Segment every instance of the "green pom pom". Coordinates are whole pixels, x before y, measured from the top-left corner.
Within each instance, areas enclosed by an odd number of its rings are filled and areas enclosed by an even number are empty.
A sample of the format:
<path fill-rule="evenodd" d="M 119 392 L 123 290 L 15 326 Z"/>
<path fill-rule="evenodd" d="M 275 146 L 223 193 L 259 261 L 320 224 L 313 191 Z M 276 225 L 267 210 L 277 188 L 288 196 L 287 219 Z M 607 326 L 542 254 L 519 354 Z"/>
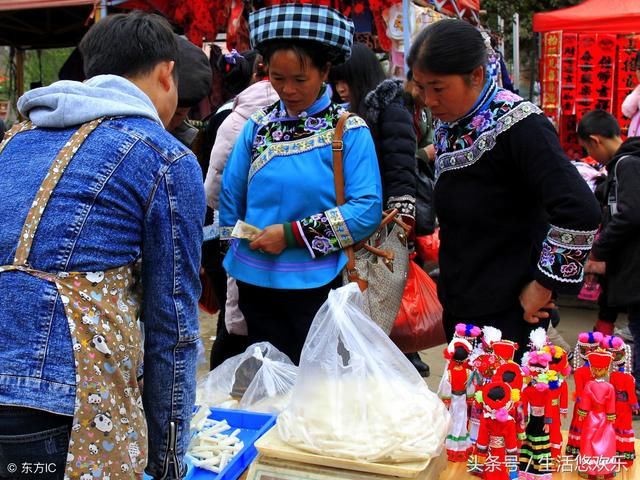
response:
<path fill-rule="evenodd" d="M 477 391 L 475 394 L 475 400 L 479 403 L 483 403 L 483 398 L 482 391 Z"/>

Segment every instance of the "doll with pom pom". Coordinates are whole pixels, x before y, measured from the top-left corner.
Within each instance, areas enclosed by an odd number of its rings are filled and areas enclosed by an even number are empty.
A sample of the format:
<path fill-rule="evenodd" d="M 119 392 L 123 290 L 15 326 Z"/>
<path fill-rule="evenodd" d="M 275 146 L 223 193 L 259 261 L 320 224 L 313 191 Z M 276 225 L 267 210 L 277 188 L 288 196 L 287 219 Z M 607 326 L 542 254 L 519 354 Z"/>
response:
<path fill-rule="evenodd" d="M 466 340 L 462 338 L 454 338 L 444 350 L 444 356 L 448 361 L 447 369 L 438 389 L 438 394 L 450 411 L 452 420 L 450 428 L 445 442 L 448 460 L 454 462 L 467 462 L 472 445 L 469 436 L 467 421 L 468 402 L 474 395 L 474 386 L 472 382 L 472 371 L 467 360 L 472 350 L 472 345 Z"/>
<path fill-rule="evenodd" d="M 578 414 L 579 406 L 582 396 L 583 389 L 587 382 L 593 380 L 593 378 L 587 357 L 589 353 L 598 349 L 604 337 L 601 332 L 583 332 L 578 335 L 578 340 L 575 347 L 574 354 L 574 365 L 575 399 L 573 415 L 568 435 L 567 445 L 565 451 L 566 455 L 571 456 L 577 456 L 580 452 L 580 441 L 582 430 L 582 418 Z"/>
<path fill-rule="evenodd" d="M 523 367 L 523 373 L 529 380 L 521 395 L 524 412 L 528 419 L 525 432 L 525 438 L 521 445 L 519 461 L 520 478 L 528 480 L 550 480 L 553 463 L 551 456 L 550 442 L 551 406 L 551 397 L 548 384 L 553 377 L 549 372 L 549 364 L 551 360 L 551 355 L 543 350 L 530 351 L 526 358 L 526 363 Z"/>
<path fill-rule="evenodd" d="M 516 456 L 518 449 L 516 434 L 515 420 L 511 414 L 513 402 L 519 398 L 519 393 L 511 389 L 507 382 L 493 381 L 484 386 L 482 390 L 476 393 L 476 399 L 483 408 L 483 415 L 480 426 L 477 444 L 477 463 L 482 466 L 482 477 L 486 480 L 507 480 L 511 478 L 509 466 L 506 461 L 508 456 Z"/>
<path fill-rule="evenodd" d="M 601 343 L 601 347 L 613 355 L 612 368 L 609 381 L 614 388 L 616 395 L 615 408 L 616 416 L 614 427 L 616 438 L 616 449 L 618 458 L 628 467 L 633 464 L 635 457 L 635 437 L 633 427 L 633 413 L 638 414 L 640 410 L 636 393 L 636 386 L 635 379 L 630 372 L 630 348 L 621 337 L 613 336 L 606 336 Z"/>
<path fill-rule="evenodd" d="M 514 362 L 510 361 L 501 365 L 496 371 L 493 377 L 492 381 L 504 382 L 509 385 L 512 391 L 512 405 L 509 413 L 515 420 L 515 424 L 518 447 L 519 449 L 525 437 L 525 429 L 526 425 L 522 402 L 519 397 L 523 387 L 523 375 L 520 366 Z"/>
<path fill-rule="evenodd" d="M 616 393 L 614 387 L 607 381 L 613 356 L 609 352 L 602 350 L 596 350 L 586 355 L 594 379 L 585 384 L 580 403 L 578 407 L 579 416 L 583 419 L 580 443 L 580 454 L 577 460 L 577 466 L 581 477 L 593 480 L 605 480 L 613 478 L 620 467 L 616 455 L 616 438 L 614 426 L 615 419 Z"/>
<path fill-rule="evenodd" d="M 551 398 L 551 415 L 552 421 L 550 425 L 550 431 L 551 455 L 555 462 L 559 463 L 561 459 L 562 446 L 563 440 L 561 432 L 561 418 L 566 418 L 568 414 L 568 386 L 566 380 L 571 371 L 568 360 L 568 355 L 566 351 L 560 347 L 553 345 L 547 345 L 542 349 L 551 355 L 551 360 L 549 366 L 549 390 Z"/>

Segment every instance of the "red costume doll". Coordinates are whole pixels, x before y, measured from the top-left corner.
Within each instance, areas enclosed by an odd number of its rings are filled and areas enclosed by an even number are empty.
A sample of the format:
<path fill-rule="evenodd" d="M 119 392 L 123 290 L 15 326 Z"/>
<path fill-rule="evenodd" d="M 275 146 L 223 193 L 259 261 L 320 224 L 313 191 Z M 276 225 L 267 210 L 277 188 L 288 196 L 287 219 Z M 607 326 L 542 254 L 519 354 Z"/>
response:
<path fill-rule="evenodd" d="M 493 377 L 493 381 L 504 382 L 508 384 L 514 393 L 517 392 L 518 400 L 513 400 L 509 414 L 515 419 L 515 425 L 518 444 L 518 449 L 525 437 L 525 417 L 522 403 L 520 399 L 520 394 L 523 387 L 523 375 L 520 366 L 514 362 L 507 362 L 498 367 Z"/>
<path fill-rule="evenodd" d="M 522 371 L 530 380 L 521 395 L 524 411 L 528 418 L 525 434 L 525 438 L 520 449 L 519 464 L 519 478 L 525 480 L 550 480 L 553 468 L 553 463 L 551 458 L 550 439 L 549 435 L 551 419 L 551 396 L 548 383 L 549 379 L 548 366 L 551 360 L 550 354 L 541 350 L 529 352 L 524 359 L 526 363 Z"/>
<path fill-rule="evenodd" d="M 565 452 L 567 456 L 574 456 L 580 454 L 580 441 L 582 430 L 582 418 L 578 414 L 579 405 L 582 397 L 582 392 L 586 383 L 593 379 L 587 358 L 587 355 L 598 348 L 604 337 L 600 332 L 583 332 L 579 334 L 577 343 L 574 352 L 574 365 L 575 399 L 573 415 L 569 431 L 567 444 Z"/>
<path fill-rule="evenodd" d="M 509 340 L 501 340 L 495 341 L 492 345 L 493 351 L 497 358 L 500 364 L 508 362 L 513 362 L 514 356 L 516 351 L 519 347 L 517 343 Z"/>
<path fill-rule="evenodd" d="M 476 391 L 480 390 L 483 386 L 491 380 L 500 362 L 493 351 L 493 344 L 501 340 L 502 333 L 499 329 L 489 326 L 482 327 L 482 350 L 478 355 L 471 359 L 474 372 L 473 380 L 476 387 Z M 482 406 L 473 400 L 471 407 L 469 431 L 472 444 L 476 443 L 480 422 L 482 415 Z"/>
<path fill-rule="evenodd" d="M 507 455 L 515 457 L 518 449 L 516 437 L 515 420 L 510 414 L 513 400 L 517 400 L 519 396 L 517 391 L 513 391 L 507 383 L 498 381 L 492 381 L 483 387 L 482 391 L 476 393 L 476 399 L 483 407 L 484 412 L 481 420 L 477 444 L 478 463 L 483 467 L 482 477 L 486 480 L 510 480 L 510 469 L 506 459 Z M 511 468 L 518 468 L 515 462 Z"/>
<path fill-rule="evenodd" d="M 616 458 L 616 438 L 614 426 L 615 419 L 616 393 L 614 388 L 607 380 L 613 356 L 608 352 L 600 350 L 589 353 L 587 357 L 594 379 L 586 383 L 583 390 L 581 399 L 578 409 L 579 416 L 583 419 L 580 443 L 580 453 L 577 464 L 580 477 L 596 480 L 606 480 L 614 477 L 616 472 L 620 470 L 620 466 Z"/>
<path fill-rule="evenodd" d="M 552 420 L 549 433 L 551 446 L 551 455 L 555 462 L 559 463 L 561 459 L 562 444 L 563 440 L 561 432 L 561 417 L 566 419 L 568 412 L 568 386 L 566 380 L 572 370 L 569 365 L 567 352 L 561 348 L 553 345 L 548 345 L 543 350 L 550 354 L 552 358 L 549 367 L 549 389 L 551 397 L 551 415 Z"/>
<path fill-rule="evenodd" d="M 467 462 L 472 444 L 469 437 L 467 422 L 468 401 L 474 395 L 474 387 L 472 381 L 472 371 L 467 360 L 473 348 L 467 340 L 459 338 L 454 338 L 444 351 L 444 355 L 448 362 L 447 370 L 440 384 L 438 395 L 448 407 L 452 418 L 450 430 L 446 438 L 447 457 L 451 462 Z"/>
<path fill-rule="evenodd" d="M 636 394 L 635 379 L 631 373 L 631 364 L 630 347 L 626 345 L 622 338 L 614 336 L 606 336 L 600 345 L 613 355 L 613 365 L 609 380 L 615 389 L 616 397 L 616 417 L 614 425 L 616 437 L 616 451 L 619 458 L 627 467 L 631 466 L 635 458 L 635 438 L 632 421 L 632 415 L 638 413 L 640 408 Z"/>

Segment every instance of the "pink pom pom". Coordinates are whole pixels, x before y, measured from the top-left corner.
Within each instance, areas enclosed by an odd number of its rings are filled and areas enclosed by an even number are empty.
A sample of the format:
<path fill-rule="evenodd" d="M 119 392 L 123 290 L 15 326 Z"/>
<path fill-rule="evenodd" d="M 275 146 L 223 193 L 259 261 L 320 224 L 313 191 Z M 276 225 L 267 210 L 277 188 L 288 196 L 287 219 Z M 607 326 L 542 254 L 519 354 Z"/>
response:
<path fill-rule="evenodd" d="M 476 337 L 477 337 L 481 334 L 481 330 L 479 327 L 475 326 L 471 328 L 471 336 Z"/>
<path fill-rule="evenodd" d="M 508 411 L 504 408 L 501 408 L 496 411 L 495 416 L 496 420 L 500 421 L 501 422 L 505 422 L 509 420 L 509 415 Z"/>
<path fill-rule="evenodd" d="M 578 339 L 580 342 L 587 343 L 589 340 L 589 336 L 588 332 L 581 332 L 578 337 Z"/>
<path fill-rule="evenodd" d="M 594 340 L 599 343 L 602 342 L 602 341 L 604 337 L 602 333 L 597 331 L 592 333 L 593 335 Z"/>
<path fill-rule="evenodd" d="M 615 336 L 613 336 L 611 340 L 611 343 L 614 348 L 619 348 L 623 346 L 624 344 L 624 342 L 622 338 Z"/>
<path fill-rule="evenodd" d="M 549 389 L 549 388 L 548 384 L 540 382 L 539 382 L 535 384 L 534 388 L 539 392 L 543 392 Z"/>
<path fill-rule="evenodd" d="M 525 366 L 521 368 L 524 376 L 529 376 L 531 372 L 529 368 L 530 367 Z"/>
<path fill-rule="evenodd" d="M 552 360 L 552 356 L 548 353 L 547 354 L 546 352 L 541 355 L 540 356 L 540 360 L 544 365 L 545 363 L 547 364 Z"/>
<path fill-rule="evenodd" d="M 570 375 L 571 371 L 571 367 L 570 366 L 566 366 L 560 373 L 565 377 L 568 377 Z"/>
<path fill-rule="evenodd" d="M 463 323 L 457 323 L 455 327 L 455 332 L 459 335 L 463 336 L 465 335 L 466 325 Z"/>

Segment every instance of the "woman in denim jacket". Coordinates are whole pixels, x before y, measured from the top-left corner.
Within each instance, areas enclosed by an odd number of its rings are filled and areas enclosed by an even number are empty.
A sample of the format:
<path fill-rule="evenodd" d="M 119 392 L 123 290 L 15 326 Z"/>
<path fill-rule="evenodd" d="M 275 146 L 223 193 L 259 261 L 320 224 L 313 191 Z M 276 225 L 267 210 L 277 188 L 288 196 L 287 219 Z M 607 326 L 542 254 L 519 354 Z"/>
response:
<path fill-rule="evenodd" d="M 0 459 L 0 478 L 18 478 L 28 464 L 43 463 L 48 469 L 37 478 L 86 478 L 133 478 L 145 471 L 156 478 L 180 478 L 184 473 L 183 456 L 187 446 L 190 420 L 194 399 L 198 331 L 199 263 L 205 202 L 199 165 L 192 153 L 164 130 L 174 113 L 177 99 L 174 64 L 177 59 L 177 45 L 168 23 L 158 16 L 139 13 L 107 17 L 94 26 L 81 42 L 88 82 L 63 81 L 29 92 L 18 101 L 21 112 L 33 123 L 2 145 L 0 184 L 0 266 L 0 326 L 3 332 L 3 346 L 0 350 Z M 140 401 L 135 377 L 139 354 L 135 317 L 119 314 L 112 323 L 104 302 L 107 297 L 122 299 L 121 290 L 106 286 L 106 272 L 119 271 L 140 261 L 143 287 L 140 309 L 145 332 L 144 390 Z M 75 137 L 79 127 L 93 121 L 94 129 L 75 152 L 44 206 L 33 209 L 34 199 L 40 200 L 44 176 L 59 173 L 52 161 Z M 127 388 L 103 389 L 102 377 L 125 368 Z M 27 215 L 41 218 L 25 256 L 22 230 L 34 228 Z M 117 450 L 130 457 L 120 463 L 99 462 Z M 104 335 L 77 342 L 81 331 L 100 328 Z M 76 274 L 68 272 L 87 272 L 76 283 L 89 282 L 87 291 L 73 292 Z M 136 396 L 149 429 L 131 407 Z M 131 313 L 132 303 L 118 302 L 118 312 Z M 68 315 L 77 304 L 88 305 L 78 317 Z M 78 411 L 96 412 L 94 419 L 78 418 Z M 125 276 L 118 277 L 121 289 L 132 289 Z M 65 280 L 72 290 L 70 296 L 60 292 Z M 93 362 L 93 372 L 87 372 L 83 362 Z M 89 352 L 85 358 L 75 356 L 81 350 Z M 116 332 L 129 331 L 125 339 Z M 73 436 L 84 429 L 88 435 Z"/>

